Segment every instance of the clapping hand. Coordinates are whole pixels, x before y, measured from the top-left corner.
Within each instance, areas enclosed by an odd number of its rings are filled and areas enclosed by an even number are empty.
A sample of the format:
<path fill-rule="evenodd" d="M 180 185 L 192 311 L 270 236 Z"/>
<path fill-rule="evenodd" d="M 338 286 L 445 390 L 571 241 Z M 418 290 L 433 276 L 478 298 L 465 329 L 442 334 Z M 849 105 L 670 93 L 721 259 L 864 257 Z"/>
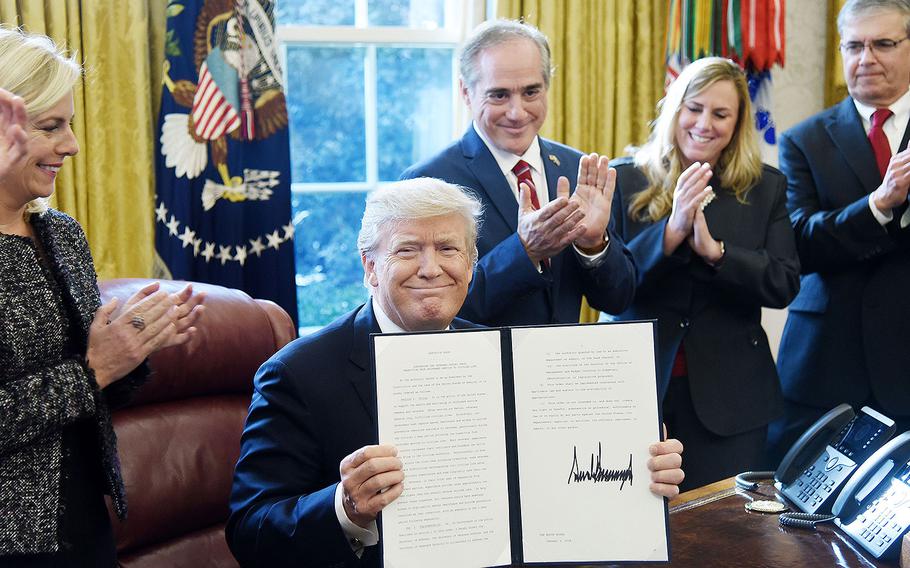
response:
<path fill-rule="evenodd" d="M 205 297 L 205 292 L 193 293 L 192 284 L 188 284 L 177 292 L 170 295 L 175 306 L 176 332 L 171 339 L 160 347 L 165 348 L 183 344 L 187 344 L 191 352 L 195 347 L 195 342 L 198 332 L 195 324 L 203 313 L 205 308 L 203 304 Z"/>
<path fill-rule="evenodd" d="M 579 210 L 580 202 L 570 200 L 568 179 L 561 177 L 557 185 L 557 198 L 537 210 L 531 205 L 530 189 L 524 182 L 519 185 L 519 209 L 517 227 L 518 236 L 532 262 L 536 264 L 559 253 L 577 238 L 585 234 L 585 226 L 581 224 L 584 214 Z"/>
<path fill-rule="evenodd" d="M 709 162 L 702 163 L 694 162 L 679 177 L 674 192 L 672 209 L 664 232 L 663 249 L 665 255 L 670 255 L 692 234 L 697 213 L 701 205 L 711 194 L 713 190 L 708 184 L 713 174 Z"/>
<path fill-rule="evenodd" d="M 695 213 L 695 219 L 693 225 L 693 230 L 687 239 L 690 248 L 708 264 L 713 266 L 720 261 L 724 253 L 721 243 L 713 238 L 707 225 L 703 206 L 699 206 Z"/>
<path fill-rule="evenodd" d="M 187 285 L 177 293 L 168 293 L 160 289 L 160 283 L 154 282 L 142 288 L 122 304 L 115 298 L 98 309 L 89 331 L 89 344 L 86 357 L 100 387 L 103 388 L 128 374 L 152 353 L 160 349 L 190 342 L 197 333 L 197 329 L 194 325 L 203 312 L 204 293 L 193 294 L 192 285 Z"/>
<path fill-rule="evenodd" d="M 518 235 L 532 262 L 537 263 L 544 259 L 554 256 L 573 243 L 585 253 L 594 254 L 601 252 L 606 245 L 605 235 L 610 218 L 616 175 L 615 170 L 609 167 L 609 158 L 594 153 L 581 157 L 575 193 L 571 193 L 569 181 L 564 175 L 557 180 L 557 198 L 536 211 L 531 204 L 529 187 L 522 182 L 519 187 L 519 202 Z"/>
<path fill-rule="evenodd" d="M 582 157 L 580 161 L 576 189 L 570 200 L 578 203 L 579 209 L 583 214 L 582 224 L 585 231 L 575 239 L 575 244 L 579 249 L 588 254 L 600 253 L 606 246 L 605 234 L 611 215 L 611 207 L 615 188 L 616 170 L 609 167 L 609 158 L 593 153 Z M 567 185 L 568 181 L 562 176 L 557 184 Z"/>
<path fill-rule="evenodd" d="M 910 147 L 892 156 L 881 185 L 873 193 L 872 198 L 876 208 L 885 213 L 907 201 L 910 184 Z"/>
<path fill-rule="evenodd" d="M 27 152 L 28 139 L 26 134 L 27 118 L 25 104 L 21 98 L 13 95 L 6 90 L 0 89 L 0 182 L 4 179 L 16 165 L 23 161 Z"/>

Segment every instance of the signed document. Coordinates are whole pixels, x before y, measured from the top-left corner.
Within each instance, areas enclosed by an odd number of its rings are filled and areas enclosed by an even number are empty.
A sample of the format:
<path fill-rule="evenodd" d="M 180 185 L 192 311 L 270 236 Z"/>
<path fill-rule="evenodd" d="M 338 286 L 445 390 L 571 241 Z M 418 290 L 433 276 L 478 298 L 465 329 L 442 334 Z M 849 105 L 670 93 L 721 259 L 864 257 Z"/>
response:
<path fill-rule="evenodd" d="M 523 556 L 524 562 L 668 561 L 667 518 L 664 500 L 649 491 L 650 474 L 647 468 L 648 446 L 661 438 L 658 412 L 653 330 L 651 322 L 634 322 L 626 324 L 518 328 L 511 330 L 517 434 Z"/>
<path fill-rule="evenodd" d="M 617 323 L 473 330 L 372 336 L 379 442 L 397 445 L 405 469 L 404 494 L 381 513 L 381 555 L 385 568 L 436 567 L 485 567 L 543 563 L 612 563 L 626 561 L 669 561 L 666 501 L 649 492 L 648 446 L 660 438 L 655 365 L 654 327 L 652 322 Z"/>
<path fill-rule="evenodd" d="M 382 512 L 381 543 L 385 568 L 492 566 L 508 565 L 511 561 L 508 478 L 506 459 L 500 330 L 479 330 L 475 331 L 374 336 L 374 371 L 376 375 L 379 442 L 396 444 L 404 467 L 405 489 L 402 495 Z"/>

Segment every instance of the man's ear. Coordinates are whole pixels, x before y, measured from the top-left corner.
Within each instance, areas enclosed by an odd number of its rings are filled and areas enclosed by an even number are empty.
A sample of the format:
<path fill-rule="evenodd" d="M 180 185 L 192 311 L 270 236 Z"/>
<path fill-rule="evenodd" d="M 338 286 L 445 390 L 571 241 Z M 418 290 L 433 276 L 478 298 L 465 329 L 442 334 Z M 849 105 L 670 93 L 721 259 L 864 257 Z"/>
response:
<path fill-rule="evenodd" d="M 470 108 L 471 104 L 470 99 L 470 94 L 469 89 L 464 82 L 463 78 L 459 77 L 459 90 L 461 94 L 463 100 L 466 105 Z"/>
<path fill-rule="evenodd" d="M 375 270 L 375 260 L 368 257 L 366 253 L 361 253 L 361 260 L 364 272 L 364 281 L 368 286 L 373 287 L 378 286 L 378 277 Z"/>
<path fill-rule="evenodd" d="M 466 247 L 465 250 L 467 254 L 467 258 L 466 259 L 468 263 L 467 283 L 469 286 L 473 279 L 473 275 L 476 268 L 476 262 L 473 261 L 470 252 L 472 249 L 471 243 L 466 243 Z"/>

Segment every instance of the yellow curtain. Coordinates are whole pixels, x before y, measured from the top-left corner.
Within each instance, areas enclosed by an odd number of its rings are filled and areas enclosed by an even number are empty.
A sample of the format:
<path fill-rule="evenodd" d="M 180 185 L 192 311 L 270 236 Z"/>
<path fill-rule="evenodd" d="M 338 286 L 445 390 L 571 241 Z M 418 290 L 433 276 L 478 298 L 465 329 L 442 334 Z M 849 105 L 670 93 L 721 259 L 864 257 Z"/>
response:
<path fill-rule="evenodd" d="M 836 24 L 837 15 L 847 0 L 828 0 L 828 38 L 826 50 L 825 106 L 829 107 L 841 101 L 847 94 L 846 82 L 843 73 L 842 60 L 839 45 L 840 40 Z"/>
<path fill-rule="evenodd" d="M 549 114 L 541 134 L 586 152 L 596 152 L 613 157 L 624 156 L 626 145 L 643 143 L 647 139 L 649 121 L 655 117 L 655 104 L 663 96 L 665 33 L 667 4 L 651 0 L 499 0 L 497 12 L 500 17 L 521 18 L 537 27 L 548 36 L 556 69 L 549 92 Z M 599 314 L 584 302 L 580 316 L 582 322 L 596 321 Z"/>
<path fill-rule="evenodd" d="M 76 87 L 74 129 L 80 145 L 80 153 L 62 170 L 57 180 L 53 206 L 75 217 L 85 230 L 100 278 L 150 276 L 154 251 L 154 230 L 153 217 L 155 112 L 152 104 L 160 97 L 160 65 L 163 51 L 165 2 L 112 2 L 108 0 L 0 0 L 0 22 L 47 35 L 77 54 L 86 69 L 85 77 Z"/>

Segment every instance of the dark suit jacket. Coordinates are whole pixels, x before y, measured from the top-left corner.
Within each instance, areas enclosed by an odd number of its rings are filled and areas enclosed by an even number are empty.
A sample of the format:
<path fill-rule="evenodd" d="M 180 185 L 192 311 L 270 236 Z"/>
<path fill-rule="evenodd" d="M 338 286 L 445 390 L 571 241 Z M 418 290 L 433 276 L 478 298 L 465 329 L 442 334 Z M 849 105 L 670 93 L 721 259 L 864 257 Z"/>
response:
<path fill-rule="evenodd" d="M 704 211 L 712 235 L 725 243 L 725 257 L 717 269 L 705 264 L 685 242 L 670 256 L 663 255 L 663 236 L 667 218 L 651 224 L 630 219 L 627 210 L 635 194 L 647 187 L 647 179 L 628 157 L 614 162 L 617 172 L 617 190 L 621 197 L 621 208 L 613 209 L 618 229 L 631 251 L 639 270 L 638 288 L 632 306 L 619 316 L 619 320 L 658 319 L 659 393 L 662 400 L 668 387 L 673 360 L 681 342 L 685 347 L 693 406 L 702 424 L 717 435 L 732 435 L 767 424 L 781 412 L 782 402 L 779 383 L 768 341 L 761 324 L 761 306 L 783 308 L 798 292 L 799 263 L 785 205 L 785 178 L 779 171 L 765 165 L 760 181 L 747 195 L 747 205 L 740 204 L 731 191 L 716 190 L 716 199 Z M 719 180 L 714 179 L 711 186 L 719 188 Z"/>
<path fill-rule="evenodd" d="M 250 411 L 242 437 L 240 457 L 236 467 L 230 503 L 231 513 L 226 529 L 226 537 L 231 550 L 243 566 L 280 567 L 379 567 L 378 546 L 366 547 L 361 560 L 353 554 L 335 514 L 334 493 L 340 479 L 339 466 L 342 459 L 360 447 L 377 443 L 375 389 L 370 369 L 370 333 L 380 333 L 371 305 L 367 303 L 333 322 L 314 335 L 299 339 L 286 346 L 262 365 L 256 375 Z M 453 328 L 475 327 L 468 322 L 457 319 L 451 323 Z"/>
<path fill-rule="evenodd" d="M 130 393 L 144 381 L 147 371 L 145 364 L 101 392 L 84 357 L 88 344 L 89 328 L 101 303 L 94 266 L 87 241 L 79 224 L 66 214 L 52 209 L 29 218 L 38 242 L 20 236 L 0 234 L 0 481 L 0 555 L 59 551 L 60 520 L 71 511 L 61 493 L 62 477 L 73 473 L 64 467 L 68 462 L 63 453 L 76 451 L 66 437 L 78 435 L 74 425 L 78 420 L 90 420 L 80 428 L 93 429 L 99 448 L 96 455 L 76 454 L 78 459 L 91 458 L 98 462 L 85 468 L 103 475 L 102 486 L 111 496 L 115 511 L 123 518 L 127 508 L 109 407 L 124 403 Z M 41 254 L 59 289 L 59 300 L 49 288 Z M 88 482 L 92 474 L 85 473 L 83 481 Z M 87 486 L 82 490 L 89 493 L 96 488 Z M 78 517 L 70 513 L 68 520 Z"/>
<path fill-rule="evenodd" d="M 582 295 L 586 296 L 592 307 L 611 313 L 622 311 L 630 302 L 634 292 L 635 270 L 630 254 L 614 231 L 610 231 L 610 244 L 601 264 L 595 268 L 584 268 L 571 245 L 552 258 L 550 267 L 541 274 L 529 259 L 517 235 L 518 204 L 494 157 L 472 126 L 461 139 L 427 161 L 414 165 L 402 174 L 402 179 L 426 176 L 439 178 L 471 189 L 483 204 L 484 214 L 478 237 L 479 260 L 467 299 L 460 313 L 467 320 L 493 326 L 578 322 Z M 574 189 L 581 154 L 575 149 L 541 138 L 540 145 L 551 200 L 555 199 L 558 176 L 566 176 Z"/>
<path fill-rule="evenodd" d="M 900 229 L 898 214 L 885 229 L 875 219 L 868 206 L 868 196 L 882 182 L 872 151 L 853 101 L 849 97 L 837 105 L 814 116 L 783 134 L 780 141 L 780 166 L 788 178 L 788 207 L 802 264 L 802 290 L 791 305 L 777 361 L 786 398 L 825 409 L 844 402 L 859 404 L 873 396 L 884 410 L 895 415 L 910 415 L 910 388 L 907 381 L 910 358 L 907 342 L 910 330 L 910 229 Z M 907 148 L 910 126 L 905 132 L 900 148 Z"/>

